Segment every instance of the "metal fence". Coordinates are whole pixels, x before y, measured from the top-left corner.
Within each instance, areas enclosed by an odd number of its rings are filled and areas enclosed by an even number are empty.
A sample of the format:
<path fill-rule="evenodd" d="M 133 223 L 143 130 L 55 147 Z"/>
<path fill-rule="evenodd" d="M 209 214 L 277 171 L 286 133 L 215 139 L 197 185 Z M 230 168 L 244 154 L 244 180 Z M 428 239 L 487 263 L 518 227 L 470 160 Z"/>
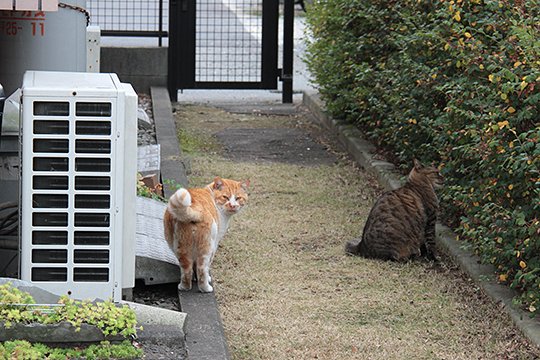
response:
<path fill-rule="evenodd" d="M 162 39 L 168 36 L 168 24 L 169 4 L 169 0 L 87 0 L 87 9 L 90 13 L 90 25 L 98 25 L 101 29 L 101 36 L 150 37 L 158 38 L 159 46 L 162 46 Z"/>
<path fill-rule="evenodd" d="M 262 0 L 198 0 L 196 10 L 196 82 L 253 82 L 260 81 L 262 66 Z"/>

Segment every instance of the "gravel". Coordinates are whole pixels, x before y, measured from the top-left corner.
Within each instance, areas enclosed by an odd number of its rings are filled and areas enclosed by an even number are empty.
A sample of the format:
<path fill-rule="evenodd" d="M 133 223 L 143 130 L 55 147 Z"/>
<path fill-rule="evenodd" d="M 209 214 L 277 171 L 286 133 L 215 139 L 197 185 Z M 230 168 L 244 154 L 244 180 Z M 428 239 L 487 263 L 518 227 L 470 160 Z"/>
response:
<path fill-rule="evenodd" d="M 140 94 L 139 97 L 138 125 L 138 146 L 142 146 L 146 145 L 157 144 L 156 135 L 153 116 L 152 111 L 152 106 L 151 97 L 146 94 Z"/>
<path fill-rule="evenodd" d="M 133 290 L 133 300 L 134 302 L 166 309 L 177 311 L 179 311 L 180 307 L 178 295 L 177 284 L 173 283 L 147 286 L 142 283 L 142 281 L 137 281 L 135 288 Z"/>

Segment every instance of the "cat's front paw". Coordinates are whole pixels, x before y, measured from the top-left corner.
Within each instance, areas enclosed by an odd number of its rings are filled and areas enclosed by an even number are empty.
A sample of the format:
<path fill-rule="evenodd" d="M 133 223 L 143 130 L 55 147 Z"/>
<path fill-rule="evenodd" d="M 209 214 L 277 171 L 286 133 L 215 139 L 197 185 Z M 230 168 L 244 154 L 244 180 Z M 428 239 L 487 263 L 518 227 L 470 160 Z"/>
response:
<path fill-rule="evenodd" d="M 190 291 L 192 287 L 191 284 L 191 282 L 189 286 L 185 286 L 181 281 L 178 285 L 178 290 L 181 291 Z"/>
<path fill-rule="evenodd" d="M 211 285 L 207 284 L 201 284 L 203 285 L 199 285 L 199 291 L 205 293 L 209 293 L 213 292 L 213 287 Z"/>

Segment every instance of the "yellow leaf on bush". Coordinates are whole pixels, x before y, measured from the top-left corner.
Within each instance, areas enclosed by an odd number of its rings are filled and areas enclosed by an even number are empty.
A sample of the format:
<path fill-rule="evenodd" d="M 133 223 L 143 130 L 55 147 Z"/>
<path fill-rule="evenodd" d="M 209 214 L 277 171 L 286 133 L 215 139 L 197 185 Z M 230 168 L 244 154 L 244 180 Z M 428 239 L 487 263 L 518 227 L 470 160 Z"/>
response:
<path fill-rule="evenodd" d="M 516 112 L 516 109 L 512 107 L 510 107 L 506 110 L 510 113 L 511 113 L 511 114 Z"/>
<path fill-rule="evenodd" d="M 528 84 L 526 81 L 522 81 L 520 85 L 521 90 L 522 90 L 526 88 Z"/>
<path fill-rule="evenodd" d="M 524 262 L 523 260 L 519 262 L 520 267 L 523 269 L 527 267 L 527 263 L 526 265 L 525 260 Z"/>
<path fill-rule="evenodd" d="M 505 121 L 499 122 L 497 123 L 499 128 L 500 129 L 504 128 L 506 125 L 506 128 L 509 124 L 509 123 L 506 119 Z"/>
<path fill-rule="evenodd" d="M 499 281 L 502 282 L 506 282 L 508 277 L 508 275 L 506 274 L 503 274 L 499 275 Z"/>
<path fill-rule="evenodd" d="M 479 67 L 482 71 L 484 69 L 484 65 L 482 64 L 480 64 Z"/>
<path fill-rule="evenodd" d="M 519 61 L 516 61 L 514 64 L 514 68 L 516 68 L 520 66 L 521 65 L 523 64 Z"/>
<path fill-rule="evenodd" d="M 457 21 L 459 21 L 457 22 L 461 21 L 461 18 L 460 13 L 461 12 L 457 11 L 454 16 L 453 18 Z"/>
<path fill-rule="evenodd" d="M 508 189 L 511 190 L 513 189 L 513 184 L 509 184 L 511 185 L 508 185 Z"/>
<path fill-rule="evenodd" d="M 492 74 L 491 73 L 488 77 L 488 79 L 490 82 L 494 82 L 494 75 Z"/>
<path fill-rule="evenodd" d="M 466 38 L 471 38 L 472 36 L 469 32 L 465 32 L 464 34 Z"/>
<path fill-rule="evenodd" d="M 536 310 L 535 306 L 531 304 L 529 307 L 529 311 L 531 312 L 535 312 Z"/>
<path fill-rule="evenodd" d="M 500 96 L 502 100 L 507 100 L 508 96 L 507 98 L 507 94 L 503 93 L 502 92 Z"/>

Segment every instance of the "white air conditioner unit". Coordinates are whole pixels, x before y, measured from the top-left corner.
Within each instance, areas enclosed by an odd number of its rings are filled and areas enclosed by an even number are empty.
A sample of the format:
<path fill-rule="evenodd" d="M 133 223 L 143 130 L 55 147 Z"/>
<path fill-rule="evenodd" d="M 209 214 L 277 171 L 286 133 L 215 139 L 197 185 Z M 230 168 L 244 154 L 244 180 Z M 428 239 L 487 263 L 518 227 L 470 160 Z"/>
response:
<path fill-rule="evenodd" d="M 54 293 L 80 299 L 112 299 L 117 302 L 122 299 L 122 288 L 134 287 L 136 172 L 137 96 L 130 84 L 121 83 L 115 74 L 27 71 L 24 76 L 21 94 L 21 145 L 21 231 L 21 278 Z"/>

